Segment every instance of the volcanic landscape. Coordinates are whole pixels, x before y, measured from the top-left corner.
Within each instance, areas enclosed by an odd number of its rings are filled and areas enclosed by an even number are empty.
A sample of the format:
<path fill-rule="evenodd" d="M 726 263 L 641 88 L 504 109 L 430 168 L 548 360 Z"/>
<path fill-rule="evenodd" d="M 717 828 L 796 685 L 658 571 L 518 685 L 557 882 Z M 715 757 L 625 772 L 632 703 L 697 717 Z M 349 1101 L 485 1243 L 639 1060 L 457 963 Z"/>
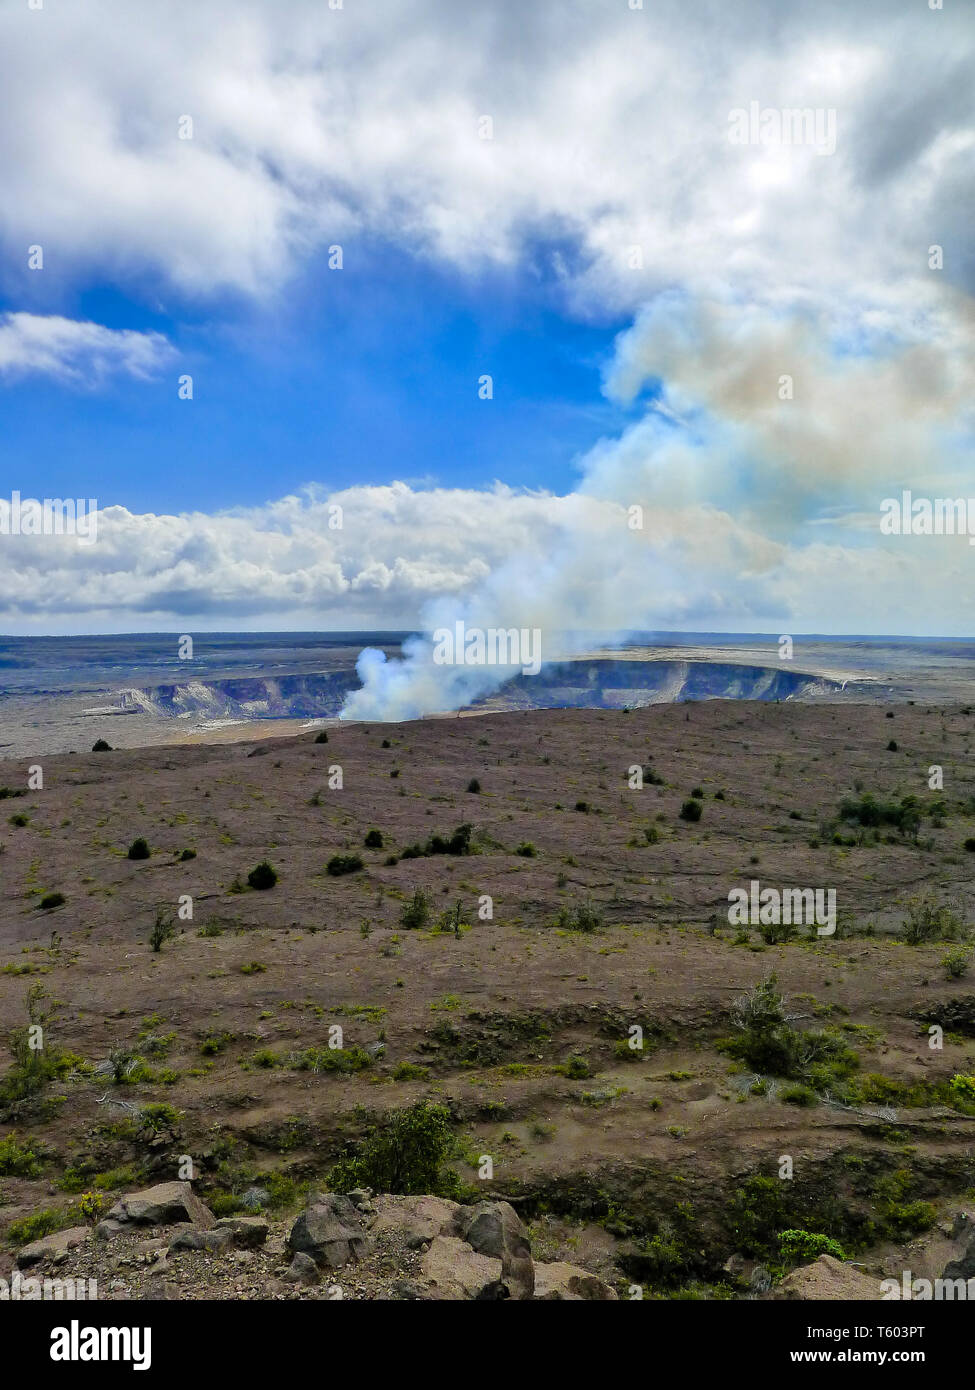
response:
<path fill-rule="evenodd" d="M 78 1193 L 96 1193 L 95 1215 L 125 1191 L 174 1178 L 182 1155 L 192 1158 L 196 1191 L 218 1214 L 244 1210 L 247 1191 L 263 1190 L 274 1220 L 285 1223 L 391 1116 L 425 1100 L 447 1108 L 452 1139 L 445 1163 L 461 1201 L 505 1197 L 528 1225 L 536 1259 L 570 1260 L 623 1292 L 636 1281 L 651 1296 L 753 1297 L 755 1267 L 774 1266 L 780 1231 L 799 1228 L 834 1238 L 876 1277 L 902 1268 L 909 1241 L 917 1273 L 975 1187 L 975 1108 L 952 1079 L 975 1073 L 975 998 L 969 978 L 944 966 L 946 953 L 963 952 L 975 907 L 975 710 L 957 705 L 708 700 L 633 708 L 531 710 L 393 724 L 339 723 L 296 737 L 77 753 L 4 762 L 5 811 L 0 858 L 0 1033 L 13 1036 L 37 1019 L 61 1062 L 43 1087 L 5 1097 L 4 1137 L 33 1145 L 34 1162 L 9 1163 L 0 1185 L 0 1223 L 10 1258 L 27 1236 L 78 1223 Z M 824 1031 L 844 1065 L 785 1076 L 743 1054 L 736 1002 L 772 976 L 791 1029 Z M 728 892 L 751 882 L 836 889 L 839 925 L 832 937 L 805 926 L 785 939 L 728 923 Z M 187 1296 L 241 1296 L 239 1273 L 201 1272 L 184 1254 Z M 906 940 L 911 904 L 947 909 L 959 932 Z M 849 810 L 864 799 L 884 808 L 914 797 L 920 821 L 874 825 Z M 248 880 L 262 862 L 274 871 L 269 888 Z M 930 790 L 931 767 L 942 768 L 943 790 Z M 782 1156 L 790 1156 L 795 1176 L 780 1182 Z M 44 789 L 23 791 L 40 765 Z M 932 1024 L 943 1028 L 943 1047 L 930 1046 Z"/>

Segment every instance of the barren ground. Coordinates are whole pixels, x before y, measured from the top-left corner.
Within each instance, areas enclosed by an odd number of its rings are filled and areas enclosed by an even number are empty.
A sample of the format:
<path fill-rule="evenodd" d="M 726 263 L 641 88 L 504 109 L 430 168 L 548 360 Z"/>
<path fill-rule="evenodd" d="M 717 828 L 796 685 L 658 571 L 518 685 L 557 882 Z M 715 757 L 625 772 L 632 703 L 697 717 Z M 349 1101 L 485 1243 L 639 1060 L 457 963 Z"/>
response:
<path fill-rule="evenodd" d="M 975 856 L 962 847 L 974 833 L 973 713 L 958 706 L 860 706 L 713 702 L 629 711 L 547 711 L 389 725 L 332 725 L 326 745 L 303 738 L 64 755 L 43 760 L 44 789 L 3 803 L 0 926 L 0 1034 L 24 1024 L 27 990 L 42 985 L 49 1038 L 84 1062 L 36 1098 L 10 1106 L 0 1128 L 48 1146 L 40 1175 L 0 1177 L 0 1231 L 39 1208 L 68 1208 L 78 1190 L 112 1191 L 171 1177 L 178 1154 L 192 1155 L 204 1198 L 235 1194 L 275 1173 L 282 1215 L 382 1113 L 427 1096 L 450 1104 L 458 1139 L 452 1163 L 465 1185 L 516 1199 L 545 1254 L 672 1289 L 697 1278 L 713 1288 L 736 1245 L 733 1194 L 789 1154 L 796 1165 L 794 1223 L 823 1231 L 828 1207 L 837 1231 L 886 1211 L 894 1181 L 899 1199 L 954 1211 L 975 1185 L 974 1119 L 940 1105 L 799 1105 L 750 1089 L 756 1078 L 717 1049 L 733 999 L 773 970 L 801 1025 L 840 1029 L 860 1059 L 859 1073 L 930 1084 L 975 1071 L 975 1001 L 970 978 L 947 979 L 942 942 L 912 947 L 897 938 L 908 899 L 927 886 L 969 922 L 975 917 Z M 755 929 L 743 944 L 726 921 L 728 890 L 756 878 L 764 885 L 836 888 L 841 932 L 766 946 Z M 942 765 L 948 813 L 939 827 L 925 816 L 917 843 L 896 833 L 863 845 L 835 844 L 820 828 L 856 790 L 929 802 L 928 768 Z M 346 1048 L 372 1048 L 370 1065 L 351 1075 L 295 1069 L 292 1054 L 326 1045 L 337 1023 Z M 404 929 L 399 918 L 416 887 L 431 896 L 435 916 L 461 902 L 461 933 Z M 474 854 L 386 860 L 470 822 Z M 122 1046 L 143 1058 L 153 1080 L 121 1083 L 89 1070 Z M 155 1144 L 136 1134 L 133 1116 L 152 1101 L 176 1107 L 179 1121 Z M 174 910 L 190 894 L 194 914 L 157 953 L 147 943 L 158 910 Z M 603 921 L 594 933 L 565 929 L 555 915 L 591 899 Z M 930 1050 L 924 1021 L 955 999 L 943 1050 Z M 238 890 L 265 857 L 280 875 L 270 891 Z M 680 1247 L 667 1269 L 639 1254 L 654 1237 Z M 358 852 L 366 867 L 339 878 L 325 872 L 328 859 Z M 901 1258 L 887 1239 L 857 1257 L 880 1268 Z M 627 788 L 631 764 L 652 765 L 663 784 Z M 700 822 L 681 821 L 680 806 L 698 786 L 705 792 Z M 4 763 L 2 780 L 13 790 L 27 783 L 28 761 Z M 624 1047 L 632 1024 L 645 1029 L 642 1054 Z M 125 858 L 137 835 L 152 847 L 149 860 Z M 588 1075 L 565 1074 L 569 1057 L 583 1058 Z M 363 847 L 371 827 L 382 831 L 383 848 Z M 493 918 L 478 918 L 481 895 L 493 899 Z M 51 911 L 38 906 L 53 891 L 67 900 Z M 477 1176 L 483 1155 L 493 1160 L 493 1179 Z"/>

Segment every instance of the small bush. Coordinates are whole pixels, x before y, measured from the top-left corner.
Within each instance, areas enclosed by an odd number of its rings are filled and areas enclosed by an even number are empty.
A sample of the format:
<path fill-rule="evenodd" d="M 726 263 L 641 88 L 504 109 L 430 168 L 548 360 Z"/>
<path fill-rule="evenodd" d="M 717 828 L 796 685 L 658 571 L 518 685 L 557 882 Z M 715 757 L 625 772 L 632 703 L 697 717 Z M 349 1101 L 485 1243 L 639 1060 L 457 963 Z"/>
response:
<path fill-rule="evenodd" d="M 29 819 L 27 815 L 23 813 L 17 813 L 10 816 L 8 823 L 12 826 L 21 828 L 26 827 L 29 823 Z"/>
<path fill-rule="evenodd" d="M 587 898 L 584 902 L 574 908 L 564 905 L 560 910 L 555 923 L 557 928 L 567 931 L 577 931 L 589 934 L 594 933 L 602 927 L 603 923 L 602 914 L 593 902 L 591 898 Z"/>
<path fill-rule="evenodd" d="M 349 854 L 347 855 L 335 855 L 328 862 L 326 866 L 327 873 L 331 876 L 343 876 L 363 869 L 364 863 L 361 857 L 357 854 Z"/>
<path fill-rule="evenodd" d="M 406 1109 L 388 1114 L 382 1123 L 372 1128 L 359 1145 L 355 1154 L 336 1165 L 329 1174 L 328 1187 L 334 1191 L 346 1193 L 363 1185 L 384 1193 L 415 1195 L 426 1194 L 450 1196 L 458 1190 L 457 1176 L 445 1165 L 452 1143 L 449 1109 L 424 1100 Z"/>
<path fill-rule="evenodd" d="M 810 1088 L 804 1085 L 798 1085 L 784 1089 L 781 1093 L 782 1102 L 805 1108 L 815 1105 L 818 1099 L 816 1093 Z"/>
<path fill-rule="evenodd" d="M 947 979 L 961 979 L 968 971 L 970 960 L 968 951 L 960 947 L 956 947 L 949 951 L 942 959 L 941 963 L 946 972 Z"/>
<path fill-rule="evenodd" d="M 415 1064 L 408 1061 L 402 1061 L 395 1066 L 392 1074 L 395 1081 L 417 1080 L 425 1080 L 429 1074 L 429 1069 L 424 1066 Z"/>
<path fill-rule="evenodd" d="M 269 890 L 275 886 L 278 880 L 278 875 L 276 871 L 267 860 L 261 862 L 249 872 L 247 882 L 251 888 L 260 891 Z"/>
<path fill-rule="evenodd" d="M 588 1079 L 591 1075 L 591 1068 L 585 1058 L 576 1054 L 568 1058 L 562 1069 L 566 1077 L 573 1079 Z"/>
<path fill-rule="evenodd" d="M 930 940 L 956 941 L 965 939 L 968 933 L 960 918 L 946 905 L 939 905 L 931 893 L 922 893 L 908 902 L 908 915 L 904 925 L 904 936 L 908 944 L 917 945 Z"/>
<path fill-rule="evenodd" d="M 975 1105 L 975 1075 L 969 1075 L 957 1074 L 950 1079 L 949 1088 L 953 1097 L 971 1105 Z"/>
<path fill-rule="evenodd" d="M 537 850 L 533 843 L 526 841 L 519 845 L 515 852 L 518 856 L 529 858 L 537 857 Z"/>
<path fill-rule="evenodd" d="M 19 1141 L 16 1132 L 12 1132 L 0 1141 L 0 1176 L 11 1177 L 33 1178 L 40 1175 L 42 1159 L 33 1146 L 33 1142 L 29 1137 L 22 1145 Z"/>
<path fill-rule="evenodd" d="M 92 747 L 93 752 L 113 751 L 110 745 L 103 739 L 98 739 Z"/>
<path fill-rule="evenodd" d="M 700 801 L 692 798 L 683 802 L 679 814 L 680 818 L 685 821 L 691 823 L 700 821 L 702 814 L 702 805 Z"/>
<path fill-rule="evenodd" d="M 325 730 L 321 730 L 316 736 L 314 740 L 315 744 L 323 744 L 328 743 L 328 735 Z"/>
<path fill-rule="evenodd" d="M 423 891 L 417 887 L 414 892 L 411 902 L 404 907 L 400 917 L 401 925 L 407 929 L 421 929 L 427 926 L 430 915 L 430 910 L 427 898 Z"/>
<path fill-rule="evenodd" d="M 825 1253 L 841 1261 L 846 1260 L 846 1255 L 837 1241 L 826 1235 L 798 1229 L 790 1229 L 782 1232 L 779 1238 L 781 1254 L 784 1260 L 791 1264 L 809 1263 Z"/>
<path fill-rule="evenodd" d="M 70 1219 L 67 1209 L 57 1209 L 49 1208 L 37 1211 L 19 1220 L 11 1222 L 7 1231 L 7 1238 L 14 1244 L 18 1246 L 31 1243 L 64 1228 Z"/>
<path fill-rule="evenodd" d="M 127 854 L 128 859 L 133 860 L 145 860 L 150 858 L 151 851 L 145 838 L 139 837 L 132 842 L 128 849 Z"/>
<path fill-rule="evenodd" d="M 65 896 L 59 892 L 53 892 L 42 897 L 38 905 L 39 909 L 49 910 L 63 905 L 66 901 Z"/>
<path fill-rule="evenodd" d="M 380 849 L 384 847 L 384 838 L 381 832 L 377 829 L 370 829 L 367 833 L 364 839 L 365 848 Z"/>
<path fill-rule="evenodd" d="M 158 953 L 166 940 L 173 938 L 176 934 L 175 920 L 164 908 L 157 911 L 153 927 L 150 933 L 149 943 L 153 951 Z"/>
<path fill-rule="evenodd" d="M 197 856 L 197 851 L 190 848 L 186 848 L 180 853 L 179 858 L 181 862 L 186 862 L 196 858 Z"/>
<path fill-rule="evenodd" d="M 888 743 L 886 747 L 888 751 L 898 751 L 898 745 L 896 741 L 892 739 Z"/>
<path fill-rule="evenodd" d="M 477 778 L 472 778 L 469 782 L 466 789 L 468 793 L 480 793 L 481 789 L 481 784 Z"/>

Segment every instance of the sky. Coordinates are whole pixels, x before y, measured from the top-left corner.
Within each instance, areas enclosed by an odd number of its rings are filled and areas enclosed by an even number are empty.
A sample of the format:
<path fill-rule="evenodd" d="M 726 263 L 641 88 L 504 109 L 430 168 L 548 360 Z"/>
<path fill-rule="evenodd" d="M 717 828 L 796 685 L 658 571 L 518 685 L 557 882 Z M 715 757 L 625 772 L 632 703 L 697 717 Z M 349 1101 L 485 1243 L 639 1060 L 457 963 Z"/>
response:
<path fill-rule="evenodd" d="M 0 630 L 10 633 L 405 628 L 426 631 L 445 621 L 566 629 L 975 634 L 975 552 L 966 535 L 882 535 L 882 501 L 892 497 L 975 497 L 972 463 L 975 177 L 975 7 L 970 2 L 711 0 L 498 0 L 467 7 L 450 0 L 128 0 L 11 0 L 0 8 L 0 442 Z M 89 536 L 14 534 L 13 497 L 96 499 L 97 527 Z"/>

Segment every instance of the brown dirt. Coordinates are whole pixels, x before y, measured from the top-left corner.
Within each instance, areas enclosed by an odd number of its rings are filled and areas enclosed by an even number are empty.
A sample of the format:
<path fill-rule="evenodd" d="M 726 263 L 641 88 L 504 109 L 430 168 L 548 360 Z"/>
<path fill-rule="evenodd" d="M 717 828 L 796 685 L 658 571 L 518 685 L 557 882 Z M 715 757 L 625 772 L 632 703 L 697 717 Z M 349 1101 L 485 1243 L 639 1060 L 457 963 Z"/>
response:
<path fill-rule="evenodd" d="M 830 1022 L 877 1030 L 865 1039 L 849 1034 L 866 1071 L 929 1081 L 975 1070 L 975 1043 L 950 1035 L 942 1052 L 930 1051 L 914 1011 L 973 991 L 940 968 L 944 944 L 911 948 L 892 938 L 909 896 L 930 885 L 969 920 L 975 915 L 975 858 L 961 848 L 975 821 L 955 809 L 942 829 L 924 825 L 920 841 L 848 848 L 817 840 L 819 824 L 858 783 L 879 796 L 927 795 L 928 766 L 941 764 L 951 804 L 975 793 L 970 755 L 974 718 L 960 709 L 899 706 L 890 720 L 882 707 L 711 703 L 631 711 L 547 711 L 411 723 L 330 727 L 328 744 L 295 738 L 44 758 L 44 790 L 3 802 L 6 815 L 27 814 L 27 827 L 3 826 L 0 860 L 0 1033 L 25 1022 L 25 992 L 36 983 L 60 1003 L 49 1030 L 59 1045 L 96 1064 L 124 1044 L 177 1080 L 117 1086 L 103 1076 L 74 1075 L 49 1090 L 63 1100 L 10 1115 L 0 1133 L 31 1131 L 52 1149 L 42 1178 L 0 1180 L 0 1226 L 32 1209 L 68 1203 L 57 1174 L 86 1156 L 105 1169 L 135 1163 L 164 1178 L 174 1153 L 191 1155 L 205 1176 L 204 1188 L 273 1169 L 318 1179 L 371 1114 L 429 1095 L 451 1102 L 463 1140 L 455 1166 L 473 1184 L 481 1154 L 495 1162 L 484 1192 L 539 1193 L 560 1180 L 599 1183 L 604 1172 L 669 1173 L 713 1203 L 729 1181 L 789 1154 L 811 1168 L 853 1147 L 886 1145 L 876 1116 L 753 1096 L 715 1047 L 733 997 L 774 969 L 798 1013 L 834 1006 Z M 768 886 L 835 887 L 841 915 L 877 926 L 876 937 L 817 938 L 770 947 L 736 945 L 726 919 L 728 890 L 756 878 Z M 890 1150 L 902 1167 L 965 1161 L 974 1122 L 947 1111 L 899 1110 Z M 386 1044 L 372 1066 L 352 1077 L 254 1065 L 253 1054 L 323 1047 L 337 1022 L 347 1047 Z M 153 1100 L 182 1110 L 178 1139 L 157 1153 L 137 1151 L 103 1131 Z M 460 899 L 469 932 L 404 931 L 399 916 L 417 886 L 443 911 Z M 384 862 L 390 853 L 472 822 L 476 854 Z M 545 1258 L 577 1260 L 579 1243 L 593 1249 L 596 1268 L 612 1258 L 591 1235 L 584 1203 L 555 1232 Z M 158 909 L 175 909 L 181 894 L 192 895 L 194 918 L 156 954 L 146 942 Z M 589 935 L 553 926 L 558 907 L 592 898 L 605 924 Z M 280 874 L 272 891 L 233 891 L 265 856 Z M 629 1062 L 616 1054 L 632 1023 L 647 1029 L 645 1059 Z M 361 853 L 365 870 L 335 879 L 324 868 L 334 853 Z M 665 783 L 628 790 L 628 767 L 650 761 Z M 705 789 L 703 820 L 686 825 L 677 812 L 695 786 Z M 587 1059 L 592 1075 L 576 1081 L 554 1069 L 575 1053 Z M 6 763 L 2 779 L 13 789 L 26 784 L 28 761 Z M 146 1056 L 145 1033 L 170 1036 L 164 1057 Z M 58 890 L 68 901 L 52 912 L 38 909 L 39 894 Z M 124 857 L 136 835 L 153 848 L 148 862 Z M 393 1070 L 404 1061 L 427 1068 L 426 1077 L 397 1080 Z M 200 1053 L 209 1033 L 228 1036 L 218 1054 Z M 494 920 L 476 918 L 481 894 L 493 897 Z M 362 847 L 371 826 L 384 833 L 381 851 Z M 343 789 L 329 789 L 329 767 L 342 766 Z M 530 840 L 535 857 L 514 852 Z"/>

